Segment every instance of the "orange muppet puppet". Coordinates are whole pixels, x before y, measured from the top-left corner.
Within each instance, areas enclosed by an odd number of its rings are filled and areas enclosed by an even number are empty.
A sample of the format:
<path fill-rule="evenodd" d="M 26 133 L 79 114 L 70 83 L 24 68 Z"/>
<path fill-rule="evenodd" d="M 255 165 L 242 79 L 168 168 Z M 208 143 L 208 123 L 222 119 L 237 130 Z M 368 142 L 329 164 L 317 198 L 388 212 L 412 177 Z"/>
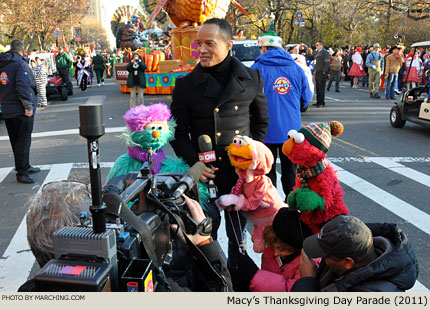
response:
<path fill-rule="evenodd" d="M 301 220 L 305 223 L 312 229 L 313 233 L 318 233 L 326 222 L 337 215 L 348 214 L 348 210 L 343 200 L 343 190 L 340 185 L 337 177 L 337 173 L 333 168 L 327 159 L 326 153 L 331 143 L 332 136 L 337 136 L 343 133 L 343 127 L 342 123 L 335 121 L 328 123 L 311 123 L 306 127 L 302 127 L 298 132 L 295 130 L 289 130 L 288 135 L 289 139 L 283 144 L 282 151 L 293 163 L 297 164 L 296 183 L 293 191 L 288 195 L 287 200 L 290 209 L 301 211 Z"/>
<path fill-rule="evenodd" d="M 265 247 L 263 236 L 264 227 L 272 224 L 273 219 L 280 208 L 286 206 L 271 181 L 266 175 L 271 169 L 274 159 L 270 149 L 262 143 L 245 136 L 240 136 L 236 135 L 233 139 L 232 143 L 226 148 L 232 165 L 239 177 L 237 182 L 230 194 L 221 196 L 216 202 L 216 204 L 220 210 L 230 206 L 234 206 L 234 210 L 239 211 L 239 210 L 246 211 L 243 215 L 254 224 L 254 230 L 252 234 L 253 248 L 255 252 L 260 253 L 264 251 Z"/>

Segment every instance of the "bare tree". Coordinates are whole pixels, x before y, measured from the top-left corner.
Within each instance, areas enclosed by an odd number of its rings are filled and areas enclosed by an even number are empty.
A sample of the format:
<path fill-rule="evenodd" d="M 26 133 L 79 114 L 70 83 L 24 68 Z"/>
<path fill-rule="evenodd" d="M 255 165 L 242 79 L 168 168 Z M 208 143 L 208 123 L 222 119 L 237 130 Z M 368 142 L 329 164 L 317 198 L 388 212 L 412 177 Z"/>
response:
<path fill-rule="evenodd" d="M 2 0 L 0 6 L 4 16 L 4 23 L 10 25 L 15 25 L 22 33 L 26 33 L 30 37 L 35 35 L 38 41 L 40 49 L 44 49 L 48 40 L 52 39 L 54 32 L 59 31 L 62 35 L 63 42 L 64 40 L 64 32 L 71 28 L 72 19 L 76 21 L 83 17 L 86 12 L 87 8 L 86 0 L 28 0 L 24 1 L 8 0 Z"/>

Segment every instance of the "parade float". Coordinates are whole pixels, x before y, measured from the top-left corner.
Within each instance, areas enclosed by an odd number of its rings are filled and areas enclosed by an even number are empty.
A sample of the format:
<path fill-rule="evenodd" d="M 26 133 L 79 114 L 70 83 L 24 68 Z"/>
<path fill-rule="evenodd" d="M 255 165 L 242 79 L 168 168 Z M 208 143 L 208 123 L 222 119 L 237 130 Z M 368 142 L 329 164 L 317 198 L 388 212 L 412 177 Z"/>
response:
<path fill-rule="evenodd" d="M 171 94 L 177 77 L 183 76 L 185 73 L 180 71 L 190 71 L 189 66 L 181 68 L 182 64 L 181 60 L 172 60 L 170 56 L 170 51 L 164 48 L 156 46 L 163 32 L 154 21 L 149 28 L 147 21 L 148 19 L 145 13 L 134 7 L 127 5 L 117 9 L 113 16 L 111 23 L 112 31 L 116 37 L 116 47 L 123 53 L 123 61 L 120 63 L 115 63 L 113 67 L 115 82 L 119 84 L 122 92 L 127 92 L 131 91 L 126 87 L 126 82 L 128 74 L 126 67 L 130 61 L 134 53 L 139 54 L 147 67 L 146 73 L 147 87 L 144 94 Z"/>
<path fill-rule="evenodd" d="M 224 18 L 231 2 L 247 15 L 241 6 L 235 0 L 212 0 L 208 1 L 200 0 L 150 0 L 145 7 L 152 14 L 146 23 L 143 14 L 139 15 L 133 7 L 125 6 L 114 14 L 112 25 L 114 31 L 125 24 L 132 29 L 127 32 L 131 34 L 130 38 L 120 38 L 131 43 L 126 48 L 124 43 L 118 47 L 124 50 L 124 63 L 114 65 L 114 74 L 116 83 L 121 84 L 122 92 L 130 92 L 126 85 L 128 73 L 126 67 L 133 53 L 138 53 L 147 65 L 146 79 L 148 84 L 144 94 L 172 94 L 176 79 L 191 72 L 198 62 L 197 42 L 196 38 L 199 27 L 206 20 L 213 17 Z M 154 43 L 157 39 L 157 27 L 155 22 L 166 21 L 165 13 L 176 26 L 168 32 L 171 38 L 171 59 L 167 59 L 168 51 L 156 47 Z M 146 26 L 146 30 L 140 32 L 138 22 Z M 136 40 L 140 41 L 141 48 L 134 49 Z"/>

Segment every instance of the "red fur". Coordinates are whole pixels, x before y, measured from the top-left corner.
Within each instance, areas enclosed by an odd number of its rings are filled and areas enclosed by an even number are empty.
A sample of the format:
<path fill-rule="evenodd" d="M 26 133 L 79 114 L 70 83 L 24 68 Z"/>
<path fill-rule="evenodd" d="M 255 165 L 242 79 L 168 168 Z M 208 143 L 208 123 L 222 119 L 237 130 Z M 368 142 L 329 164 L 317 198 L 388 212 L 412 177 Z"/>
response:
<path fill-rule="evenodd" d="M 348 214 L 349 212 L 343 201 L 343 190 L 340 185 L 337 177 L 337 173 L 333 168 L 329 162 L 327 166 L 322 173 L 315 177 L 308 179 L 307 180 L 309 188 L 321 196 L 325 198 L 325 202 L 324 211 L 316 210 L 302 213 L 301 219 L 312 229 L 313 233 L 318 233 L 325 222 L 326 222 L 335 216 L 342 214 Z M 321 160 L 327 157 L 325 153 L 312 145 L 306 140 L 303 143 L 294 145 L 292 152 L 288 157 L 292 162 L 305 167 L 313 167 Z M 301 187 L 299 180 L 296 177 L 296 184 L 294 189 Z"/>

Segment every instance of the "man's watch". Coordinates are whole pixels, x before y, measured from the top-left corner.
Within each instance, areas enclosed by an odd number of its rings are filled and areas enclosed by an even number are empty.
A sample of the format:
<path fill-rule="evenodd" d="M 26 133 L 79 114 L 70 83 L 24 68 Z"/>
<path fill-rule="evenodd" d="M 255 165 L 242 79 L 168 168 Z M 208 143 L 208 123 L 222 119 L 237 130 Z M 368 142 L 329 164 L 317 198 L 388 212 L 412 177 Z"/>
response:
<path fill-rule="evenodd" d="M 195 234 L 199 234 L 202 235 L 207 236 L 211 235 L 212 229 L 212 218 L 208 217 L 207 217 L 199 223 L 196 227 L 196 229 Z"/>
<path fill-rule="evenodd" d="M 204 236 L 208 236 L 211 235 L 212 229 L 212 219 L 209 217 L 204 218 L 198 225 L 195 220 L 190 217 L 192 216 L 188 215 L 187 214 L 188 220 L 185 224 L 185 228 L 187 233 L 193 235 L 199 234 Z"/>

